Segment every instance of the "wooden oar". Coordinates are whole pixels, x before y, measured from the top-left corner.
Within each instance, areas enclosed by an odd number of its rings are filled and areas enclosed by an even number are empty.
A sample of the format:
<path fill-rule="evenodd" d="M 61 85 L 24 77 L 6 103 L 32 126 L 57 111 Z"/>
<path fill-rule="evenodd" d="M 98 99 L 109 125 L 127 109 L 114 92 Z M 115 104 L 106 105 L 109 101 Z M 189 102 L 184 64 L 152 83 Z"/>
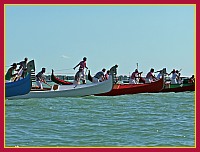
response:
<path fill-rule="evenodd" d="M 16 81 L 19 80 L 22 75 L 23 71 L 22 68 L 20 69 L 19 70 L 16 74 L 15 78 L 13 78 L 15 82 Z"/>
<path fill-rule="evenodd" d="M 51 85 L 46 82 L 42 81 L 42 82 L 51 87 L 53 87 Z"/>
<path fill-rule="evenodd" d="M 157 73 L 161 71 L 160 69 L 159 71 L 153 72 L 156 73 Z"/>

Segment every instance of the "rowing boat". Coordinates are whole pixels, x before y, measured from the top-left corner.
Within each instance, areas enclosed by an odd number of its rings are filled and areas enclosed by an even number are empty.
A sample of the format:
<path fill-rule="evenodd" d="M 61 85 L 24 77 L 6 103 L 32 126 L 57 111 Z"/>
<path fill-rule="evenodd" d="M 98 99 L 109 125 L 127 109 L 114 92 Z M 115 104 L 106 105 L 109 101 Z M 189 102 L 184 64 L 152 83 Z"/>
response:
<path fill-rule="evenodd" d="M 7 98 L 10 99 L 20 99 L 39 98 L 46 98 L 65 97 L 78 97 L 91 95 L 104 93 L 108 92 L 112 89 L 113 85 L 113 80 L 111 75 L 110 78 L 107 80 L 102 82 L 96 83 L 85 84 L 77 85 L 71 84 L 73 85 L 58 85 L 56 84 L 51 87 L 51 89 L 47 90 L 36 89 L 32 89 L 29 93 L 24 95 Z"/>
<path fill-rule="evenodd" d="M 113 89 L 109 92 L 101 94 L 96 95 L 98 96 L 113 96 L 129 94 L 146 93 L 153 93 L 161 91 L 163 88 L 163 78 L 162 78 L 159 80 L 151 83 L 141 84 L 114 84 Z"/>
<path fill-rule="evenodd" d="M 184 83 L 182 84 L 165 84 L 164 88 L 160 91 L 162 92 L 180 92 L 191 91 L 195 91 L 195 83 Z"/>
<path fill-rule="evenodd" d="M 9 97 L 23 95 L 29 93 L 31 89 L 31 78 L 29 73 L 24 79 L 21 79 L 17 81 L 11 82 L 9 82 L 5 83 L 5 92 L 6 98 Z"/>
<path fill-rule="evenodd" d="M 143 84 L 142 83 L 138 84 L 114 84 L 112 90 L 106 93 L 96 95 L 99 96 L 113 96 L 129 94 L 146 93 L 152 93 L 159 92 L 163 89 L 164 83 L 164 79 L 162 78 L 157 81 L 151 83 L 147 83 Z M 88 77 L 89 78 L 92 80 L 92 78 L 89 72 Z M 116 71 L 116 68 L 114 66 L 112 70 Z"/>
<path fill-rule="evenodd" d="M 54 70 L 52 70 L 51 79 L 52 81 L 58 84 L 63 85 L 70 85 L 74 83 L 71 82 L 62 80 L 58 78 L 54 75 Z"/>
<path fill-rule="evenodd" d="M 6 82 L 5 85 L 5 94 L 6 98 L 10 97 L 23 95 L 29 93 L 31 89 L 32 85 L 31 78 L 31 72 L 36 70 L 35 69 L 34 60 L 31 60 L 27 65 L 27 73 L 28 73 L 26 77 L 22 79 L 20 79 L 16 81 L 10 82 Z"/>

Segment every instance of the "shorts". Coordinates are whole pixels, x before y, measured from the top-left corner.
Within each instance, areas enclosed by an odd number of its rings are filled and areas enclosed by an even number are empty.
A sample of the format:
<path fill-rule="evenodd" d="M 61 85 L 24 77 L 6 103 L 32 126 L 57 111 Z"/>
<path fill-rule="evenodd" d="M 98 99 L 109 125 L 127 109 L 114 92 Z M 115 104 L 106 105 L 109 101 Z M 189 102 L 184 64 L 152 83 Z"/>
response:
<path fill-rule="evenodd" d="M 37 86 L 41 89 L 43 89 L 43 86 L 41 81 L 36 81 Z"/>

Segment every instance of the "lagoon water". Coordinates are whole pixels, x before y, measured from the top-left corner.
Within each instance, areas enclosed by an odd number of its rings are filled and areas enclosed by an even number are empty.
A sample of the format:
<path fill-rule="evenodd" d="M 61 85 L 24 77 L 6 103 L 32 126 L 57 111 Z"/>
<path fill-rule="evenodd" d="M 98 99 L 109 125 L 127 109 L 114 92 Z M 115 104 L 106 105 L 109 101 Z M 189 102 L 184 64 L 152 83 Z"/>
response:
<path fill-rule="evenodd" d="M 17 100 L 5 100 L 5 146 L 8 147 L 60 147 L 141 147 L 147 147 L 151 146 L 156 147 L 191 147 L 195 146 L 195 92 L 184 92 L 182 93 L 160 93 L 127 95 L 111 97 L 101 97 L 91 96 L 75 98 L 61 98 L 39 99 Z"/>

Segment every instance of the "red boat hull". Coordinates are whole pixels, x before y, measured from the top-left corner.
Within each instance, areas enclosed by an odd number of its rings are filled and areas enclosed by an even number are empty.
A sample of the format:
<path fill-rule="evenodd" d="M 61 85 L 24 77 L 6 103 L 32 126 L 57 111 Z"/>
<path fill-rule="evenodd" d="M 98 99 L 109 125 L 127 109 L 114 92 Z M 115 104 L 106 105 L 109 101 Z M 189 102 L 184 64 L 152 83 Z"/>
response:
<path fill-rule="evenodd" d="M 54 77 L 53 71 L 52 69 L 51 79 L 52 81 L 58 84 L 66 85 L 70 85 L 74 83 L 67 81 L 65 81 L 60 79 L 55 76 Z"/>
<path fill-rule="evenodd" d="M 142 84 L 114 84 L 113 89 L 109 92 L 101 94 L 96 95 L 98 96 L 113 96 L 129 94 L 145 93 L 149 93 L 160 92 L 163 88 L 163 79 L 161 79 L 157 81 L 152 83 Z"/>

